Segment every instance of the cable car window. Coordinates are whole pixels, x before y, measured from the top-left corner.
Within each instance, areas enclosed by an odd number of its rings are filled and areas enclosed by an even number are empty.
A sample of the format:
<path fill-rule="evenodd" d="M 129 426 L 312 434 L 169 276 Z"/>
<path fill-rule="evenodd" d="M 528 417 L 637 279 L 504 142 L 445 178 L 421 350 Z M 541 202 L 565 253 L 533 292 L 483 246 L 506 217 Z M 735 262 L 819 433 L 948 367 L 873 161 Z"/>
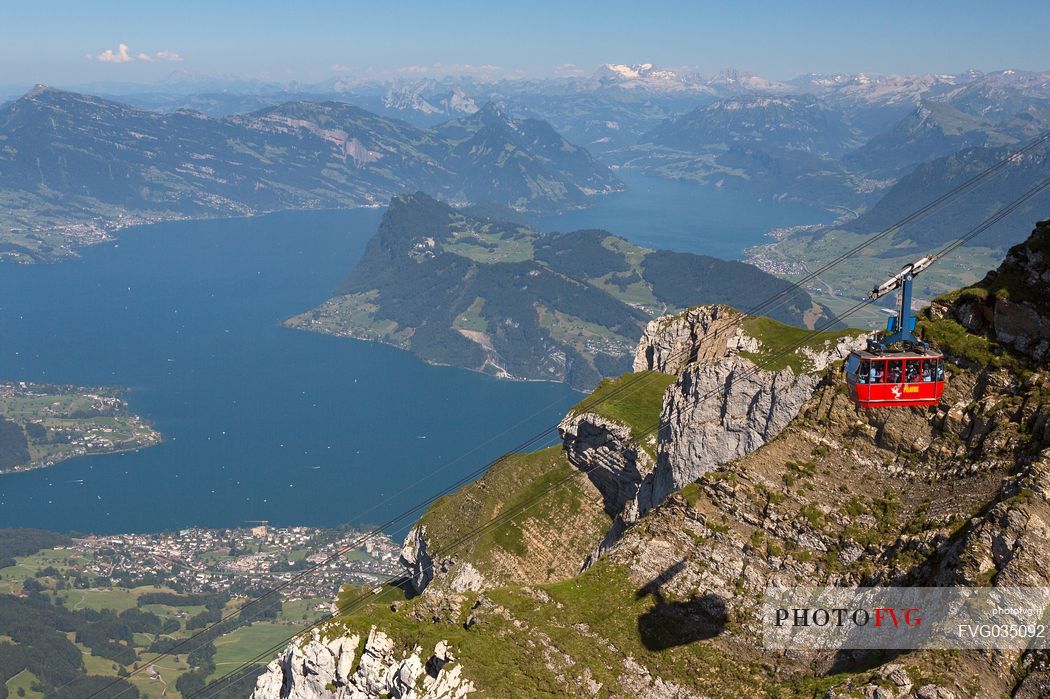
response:
<path fill-rule="evenodd" d="M 858 379 L 858 383 L 867 383 L 868 381 L 870 369 L 870 361 L 865 359 L 866 360 L 860 360 L 859 368 L 857 371 Z"/>
<path fill-rule="evenodd" d="M 897 360 L 891 360 L 887 362 L 887 376 L 886 381 L 889 383 L 900 383 L 902 378 L 901 365 L 901 361 Z"/>
<path fill-rule="evenodd" d="M 932 359 L 925 359 L 922 363 L 922 367 L 921 374 L 923 382 L 931 382 L 935 369 L 936 360 Z"/>
<path fill-rule="evenodd" d="M 908 383 L 918 382 L 920 374 L 920 360 L 916 359 L 911 360 L 906 360 L 905 365 L 905 381 Z"/>
<path fill-rule="evenodd" d="M 884 382 L 884 377 L 885 361 L 881 360 L 873 360 L 870 364 L 869 377 L 870 381 L 869 382 L 874 384 Z"/>
<path fill-rule="evenodd" d="M 937 381 L 944 381 L 944 373 L 943 358 L 939 358 L 935 360 L 936 364 L 935 379 Z"/>

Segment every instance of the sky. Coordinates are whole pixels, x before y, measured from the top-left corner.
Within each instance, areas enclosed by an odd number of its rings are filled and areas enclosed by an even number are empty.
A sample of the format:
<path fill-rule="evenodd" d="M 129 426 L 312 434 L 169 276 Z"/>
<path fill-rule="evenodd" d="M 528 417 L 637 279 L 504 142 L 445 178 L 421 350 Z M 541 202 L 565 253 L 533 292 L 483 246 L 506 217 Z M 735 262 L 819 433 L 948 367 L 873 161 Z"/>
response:
<path fill-rule="evenodd" d="M 648 63 L 709 74 L 731 67 L 782 80 L 807 72 L 941 73 L 1008 68 L 1050 70 L 1049 2 L 912 0 L 908 2 L 806 1 L 671 2 L 607 0 L 603 2 L 468 0 L 396 0 L 392 2 L 231 0 L 20 2 L 4 0 L 0 33 L 0 85 L 74 85 L 98 82 L 155 82 L 177 72 L 208 76 L 233 76 L 283 82 L 313 82 L 336 76 L 383 79 L 421 75 L 464 74 L 495 77 L 543 77 L 592 73 L 600 63 Z"/>

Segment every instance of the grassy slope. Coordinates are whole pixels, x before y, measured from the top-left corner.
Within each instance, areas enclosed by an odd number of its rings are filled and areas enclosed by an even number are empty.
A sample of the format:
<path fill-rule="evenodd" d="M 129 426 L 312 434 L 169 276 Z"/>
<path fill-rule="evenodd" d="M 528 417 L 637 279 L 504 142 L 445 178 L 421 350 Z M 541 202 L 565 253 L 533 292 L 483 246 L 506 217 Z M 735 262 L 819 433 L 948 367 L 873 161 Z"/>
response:
<path fill-rule="evenodd" d="M 512 572 L 534 580 L 556 579 L 574 573 L 582 559 L 610 524 L 589 484 L 567 461 L 560 447 L 552 447 L 535 453 L 513 455 L 495 465 L 479 480 L 436 502 L 422 518 L 432 552 L 451 551 L 455 556 L 468 559 L 484 574 L 500 577 Z M 503 524 L 491 528 L 462 546 L 454 546 L 464 532 L 478 524 L 526 503 L 557 485 L 561 484 L 537 503 Z M 572 521 L 572 527 L 559 526 Z"/>
<path fill-rule="evenodd" d="M 622 567 L 602 562 L 568 581 L 532 587 L 509 586 L 485 593 L 481 605 L 476 594 L 467 594 L 445 623 L 420 622 L 415 615 L 424 598 L 403 601 L 397 590 L 388 590 L 340 619 L 332 629 L 365 634 L 373 623 L 392 637 L 400 651 L 408 652 L 418 645 L 428 652 L 439 641 L 447 639 L 465 664 L 465 676 L 480 689 L 478 696 L 550 697 L 564 695 L 566 676 L 581 678 L 586 674 L 602 685 L 601 695 L 623 695 L 624 656 L 629 656 L 667 679 L 696 687 L 698 669 L 703 668 L 718 679 L 719 692 L 728 691 L 723 678 L 736 674 L 743 678 L 736 684 L 737 696 L 754 695 L 759 683 L 751 680 L 752 667 L 740 672 L 735 660 L 700 642 L 659 651 L 650 650 L 642 643 L 637 630 L 638 618 L 653 610 L 654 599 L 637 593 Z M 339 601 L 344 605 L 361 592 L 347 589 Z M 464 625 L 472 614 L 477 623 L 467 630 Z M 597 637 L 614 640 L 612 646 L 596 641 Z M 401 601 L 395 613 L 390 605 L 393 601 Z M 575 659 L 570 665 L 562 654 Z"/>
<path fill-rule="evenodd" d="M 576 404 L 569 412 L 577 414 L 585 412 L 591 412 L 628 426 L 634 438 L 640 442 L 652 431 L 658 421 L 664 392 L 674 381 L 676 377 L 656 371 L 648 371 L 639 373 L 626 373 L 617 378 L 604 379 L 590 396 Z"/>
<path fill-rule="evenodd" d="M 777 371 L 790 367 L 795 374 L 806 373 L 813 370 L 804 356 L 798 351 L 804 348 L 817 350 L 842 338 L 856 335 L 863 331 L 853 329 L 825 332 L 814 335 L 809 331 L 791 326 L 766 317 L 752 317 L 743 321 L 743 326 L 746 333 L 763 343 L 759 353 L 742 352 L 742 354 L 757 363 L 761 362 L 764 370 Z M 794 351 L 778 356 L 784 349 L 798 345 L 798 350 Z"/>

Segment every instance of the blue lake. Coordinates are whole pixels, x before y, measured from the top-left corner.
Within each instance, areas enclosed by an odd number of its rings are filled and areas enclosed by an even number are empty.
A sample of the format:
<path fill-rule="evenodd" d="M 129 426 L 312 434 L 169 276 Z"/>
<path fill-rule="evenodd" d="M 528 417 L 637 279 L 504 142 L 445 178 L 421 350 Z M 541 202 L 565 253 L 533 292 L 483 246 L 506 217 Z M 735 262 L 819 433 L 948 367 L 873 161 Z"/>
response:
<path fill-rule="evenodd" d="M 430 366 L 395 348 L 285 329 L 279 320 L 322 302 L 350 269 L 380 221 L 380 210 L 283 213 L 254 219 L 169 223 L 124 231 L 118 242 L 84 250 L 83 259 L 46 266 L 0 265 L 0 378 L 86 385 L 125 385 L 131 409 L 151 420 L 167 439 L 162 445 L 134 453 L 77 458 L 47 469 L 0 476 L 0 525 L 102 533 L 242 525 L 249 520 L 269 520 L 275 524 L 381 523 L 557 422 L 580 396 L 561 384 L 504 382 L 460 369 Z M 603 226 L 643 244 L 734 257 L 772 226 L 814 221 L 822 212 L 776 204 L 745 204 L 739 197 L 686 185 L 649 179 L 593 209 L 543 221 L 552 230 Z M 744 228 L 726 222 L 745 218 Z"/>
<path fill-rule="evenodd" d="M 759 200 L 744 192 L 697 185 L 686 181 L 673 181 L 644 175 L 632 170 L 619 170 L 616 175 L 627 185 L 627 191 L 604 197 L 596 207 L 538 219 L 537 223 L 545 230 L 564 232 L 584 228 L 602 228 L 646 247 L 697 253 L 728 259 L 740 259 L 745 248 L 770 241 L 766 234 L 771 228 L 807 224 L 830 223 L 836 216 L 825 210 L 799 203 Z"/>

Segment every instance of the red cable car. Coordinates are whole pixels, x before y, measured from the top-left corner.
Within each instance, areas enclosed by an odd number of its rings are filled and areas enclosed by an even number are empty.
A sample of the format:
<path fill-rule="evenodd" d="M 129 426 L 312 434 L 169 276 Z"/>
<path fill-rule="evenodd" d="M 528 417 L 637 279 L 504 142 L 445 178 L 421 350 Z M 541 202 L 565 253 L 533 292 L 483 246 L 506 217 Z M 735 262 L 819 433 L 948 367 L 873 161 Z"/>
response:
<path fill-rule="evenodd" d="M 844 366 L 851 401 L 863 408 L 934 406 L 940 402 L 944 385 L 944 356 L 927 343 L 915 336 L 916 318 L 910 315 L 912 281 L 914 276 L 931 265 L 937 258 L 930 256 L 905 266 L 902 271 L 873 290 L 867 298 L 874 300 L 896 289 L 901 289 L 899 310 L 896 315 L 888 319 L 887 330 L 890 334 L 884 338 L 869 340 L 867 350 L 850 353 Z"/>
<path fill-rule="evenodd" d="M 923 406 L 936 406 L 940 401 L 944 384 L 943 356 L 938 353 L 923 353 L 912 351 L 889 352 L 877 354 L 869 351 L 853 352 L 847 360 L 845 369 L 849 388 L 849 398 L 859 406 L 865 408 Z"/>

